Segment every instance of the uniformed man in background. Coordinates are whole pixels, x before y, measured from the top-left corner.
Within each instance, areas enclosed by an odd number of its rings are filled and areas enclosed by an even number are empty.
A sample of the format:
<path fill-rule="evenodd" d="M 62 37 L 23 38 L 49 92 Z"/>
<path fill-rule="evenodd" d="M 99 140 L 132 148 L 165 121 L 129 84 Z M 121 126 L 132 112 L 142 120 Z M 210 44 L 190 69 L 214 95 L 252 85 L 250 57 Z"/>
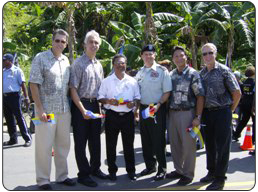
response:
<path fill-rule="evenodd" d="M 172 88 L 171 81 L 168 70 L 155 62 L 156 53 L 153 45 L 149 44 L 149 45 L 144 46 L 141 52 L 141 57 L 144 61 L 144 65 L 136 75 L 136 80 L 139 82 L 141 98 L 140 103 L 140 129 L 142 145 L 143 155 L 146 167 L 141 173 L 141 176 L 148 175 L 152 173 L 156 172 L 156 162 L 158 162 L 158 171 L 153 180 L 160 180 L 165 178 L 166 174 L 166 164 L 165 147 L 166 143 L 165 132 L 165 124 L 163 119 L 166 115 L 166 107 L 164 103 L 166 102 L 170 94 Z M 150 104 L 154 104 L 155 113 L 154 118 L 143 119 L 142 115 L 142 111 L 146 109 Z"/>

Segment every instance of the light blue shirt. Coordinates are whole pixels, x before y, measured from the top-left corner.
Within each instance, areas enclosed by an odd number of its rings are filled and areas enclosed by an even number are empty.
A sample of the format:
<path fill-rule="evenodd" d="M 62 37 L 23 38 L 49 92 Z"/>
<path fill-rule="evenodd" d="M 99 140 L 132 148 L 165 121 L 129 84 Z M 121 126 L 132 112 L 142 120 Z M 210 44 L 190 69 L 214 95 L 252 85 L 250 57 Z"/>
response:
<path fill-rule="evenodd" d="M 12 65 L 12 67 L 8 69 L 6 68 L 3 69 L 3 93 L 20 92 L 21 86 L 24 81 L 25 83 L 25 77 L 23 71 L 18 67 L 14 65 Z"/>
<path fill-rule="evenodd" d="M 171 78 L 170 78 L 168 70 L 155 62 L 150 68 L 142 67 L 140 71 L 137 73 L 135 78 L 138 82 L 140 89 L 141 99 L 140 103 L 146 105 L 148 105 L 152 103 L 158 103 L 163 94 L 172 90 L 172 85 Z"/>

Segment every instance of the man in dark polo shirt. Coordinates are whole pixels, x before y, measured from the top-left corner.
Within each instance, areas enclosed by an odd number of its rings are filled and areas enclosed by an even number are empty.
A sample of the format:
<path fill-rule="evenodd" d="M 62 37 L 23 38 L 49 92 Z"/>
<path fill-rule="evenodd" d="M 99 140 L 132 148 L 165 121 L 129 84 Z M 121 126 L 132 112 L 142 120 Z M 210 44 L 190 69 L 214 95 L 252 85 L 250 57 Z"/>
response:
<path fill-rule="evenodd" d="M 199 181 L 204 182 L 213 182 L 207 188 L 207 190 L 222 190 L 224 186 L 226 178 L 226 172 L 228 168 L 231 140 L 231 132 L 232 113 L 238 105 L 241 95 L 240 87 L 232 71 L 226 66 L 221 64 L 216 61 L 217 49 L 215 45 L 211 43 L 207 43 L 202 48 L 202 54 L 205 66 L 201 71 L 200 74 L 203 79 L 204 86 L 206 93 L 205 98 L 205 104 L 202 116 L 202 123 L 207 126 L 203 126 L 206 148 L 208 174 Z"/>

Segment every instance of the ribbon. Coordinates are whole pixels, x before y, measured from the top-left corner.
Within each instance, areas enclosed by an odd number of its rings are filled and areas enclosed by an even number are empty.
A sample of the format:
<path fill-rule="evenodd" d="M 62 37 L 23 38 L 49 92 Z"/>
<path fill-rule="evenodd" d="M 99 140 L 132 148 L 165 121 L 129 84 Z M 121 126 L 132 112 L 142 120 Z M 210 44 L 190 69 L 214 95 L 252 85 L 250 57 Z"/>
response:
<path fill-rule="evenodd" d="M 115 97 L 116 100 L 118 101 L 119 105 L 125 105 L 130 102 L 129 100 L 125 100 L 122 96 L 122 93 L 116 96 Z"/>
<path fill-rule="evenodd" d="M 91 111 L 87 110 L 86 115 L 87 115 L 92 119 L 105 118 L 105 115 L 103 114 L 94 113 Z"/>
<path fill-rule="evenodd" d="M 199 142 L 200 148 L 201 150 L 204 146 L 204 143 L 203 138 L 200 131 L 200 126 L 196 126 L 192 128 L 192 127 L 186 129 L 189 133 L 192 138 L 197 138 Z"/>
<path fill-rule="evenodd" d="M 56 124 L 55 117 L 54 119 L 54 114 L 47 114 L 47 121 L 48 119 L 47 123 Z M 34 125 L 38 125 L 46 122 L 43 122 L 37 117 L 34 118 L 32 118 L 32 123 L 33 121 Z"/>

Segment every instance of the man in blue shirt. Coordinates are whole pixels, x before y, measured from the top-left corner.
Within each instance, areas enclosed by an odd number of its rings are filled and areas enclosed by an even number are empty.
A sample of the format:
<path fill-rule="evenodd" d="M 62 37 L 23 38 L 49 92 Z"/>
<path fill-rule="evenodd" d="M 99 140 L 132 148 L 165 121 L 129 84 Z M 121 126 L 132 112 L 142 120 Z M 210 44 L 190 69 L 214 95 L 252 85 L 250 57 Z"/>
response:
<path fill-rule="evenodd" d="M 24 147 L 28 147 L 31 146 L 31 136 L 29 132 L 24 118 L 22 114 L 21 107 L 21 102 L 20 91 L 22 87 L 22 89 L 27 107 L 29 103 L 29 97 L 28 99 L 25 83 L 25 78 L 23 73 L 21 69 L 12 64 L 13 56 L 10 54 L 5 54 L 3 57 L 3 62 L 4 66 L 3 71 L 3 108 L 4 114 L 6 121 L 10 138 L 10 140 L 3 143 L 4 146 L 13 145 L 18 143 L 17 138 L 17 134 L 16 125 L 14 117 L 15 117 L 20 130 L 22 136 L 25 141 Z"/>

